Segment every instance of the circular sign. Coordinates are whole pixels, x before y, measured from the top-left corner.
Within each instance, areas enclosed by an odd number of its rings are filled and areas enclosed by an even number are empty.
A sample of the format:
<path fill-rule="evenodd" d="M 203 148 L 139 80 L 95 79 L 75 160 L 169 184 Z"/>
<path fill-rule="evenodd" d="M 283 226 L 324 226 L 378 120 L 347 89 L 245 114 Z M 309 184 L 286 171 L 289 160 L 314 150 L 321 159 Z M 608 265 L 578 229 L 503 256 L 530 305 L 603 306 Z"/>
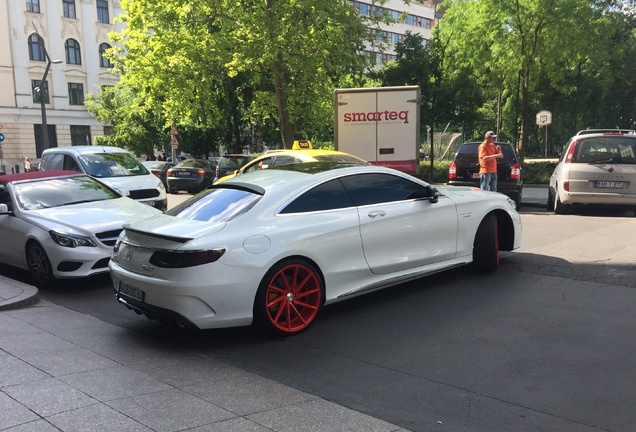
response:
<path fill-rule="evenodd" d="M 3 142 L 5 138 L 4 134 L 0 133 L 0 142 Z"/>
<path fill-rule="evenodd" d="M 536 116 L 536 121 L 537 125 L 541 126 L 545 126 L 551 124 L 552 122 L 552 113 L 549 111 L 543 110 L 545 111 L 540 111 Z"/>

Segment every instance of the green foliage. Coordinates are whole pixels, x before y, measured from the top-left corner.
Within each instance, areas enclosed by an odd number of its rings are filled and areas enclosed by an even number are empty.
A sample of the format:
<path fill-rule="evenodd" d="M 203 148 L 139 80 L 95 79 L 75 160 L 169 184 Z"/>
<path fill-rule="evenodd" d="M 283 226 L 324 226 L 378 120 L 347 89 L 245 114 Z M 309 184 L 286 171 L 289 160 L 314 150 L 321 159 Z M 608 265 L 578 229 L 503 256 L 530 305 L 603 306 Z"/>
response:
<path fill-rule="evenodd" d="M 550 162 L 542 161 L 535 161 L 527 159 L 526 160 L 523 165 L 523 178 L 524 184 L 528 184 L 545 185 L 549 184 L 549 181 L 554 168 L 554 164 L 556 164 L 556 160 Z M 552 168 L 548 165 L 552 163 Z"/>
<path fill-rule="evenodd" d="M 362 54 L 364 39 L 368 37 L 368 29 L 350 3 L 337 0 L 251 0 L 240 2 L 222 0 L 122 0 L 122 7 L 128 13 L 123 19 L 128 26 L 120 33 L 111 35 L 118 48 L 114 49 L 113 61 L 124 82 L 138 91 L 145 111 L 160 113 L 166 128 L 174 121 L 180 127 L 214 130 L 226 139 L 226 147 L 237 150 L 250 145 L 252 140 L 243 131 L 255 125 L 255 132 L 263 132 L 262 137 L 252 137 L 255 142 L 268 135 L 267 128 L 277 127 L 283 144 L 288 147 L 299 132 L 322 131 L 333 124 L 332 93 L 344 76 L 361 74 L 367 62 Z"/>

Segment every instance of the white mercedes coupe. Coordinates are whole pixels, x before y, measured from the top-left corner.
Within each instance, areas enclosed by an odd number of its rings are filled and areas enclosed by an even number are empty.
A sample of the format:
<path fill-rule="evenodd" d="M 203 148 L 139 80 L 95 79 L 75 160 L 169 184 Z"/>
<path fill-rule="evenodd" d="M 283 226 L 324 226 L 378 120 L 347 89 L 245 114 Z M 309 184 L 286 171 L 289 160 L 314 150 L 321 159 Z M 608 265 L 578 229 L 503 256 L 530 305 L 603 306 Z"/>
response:
<path fill-rule="evenodd" d="M 150 318 L 188 328 L 206 329 L 254 324 L 277 335 L 292 335 L 307 329 L 315 320 L 323 306 L 472 262 L 479 271 L 492 272 L 499 266 L 499 251 L 513 251 L 520 246 L 522 227 L 514 202 L 503 194 L 466 187 L 435 187 L 408 174 L 380 166 L 340 164 L 319 162 L 290 165 L 248 173 L 211 187 L 161 215 L 127 225 L 117 241 L 109 266 L 117 300 L 127 307 Z"/>
<path fill-rule="evenodd" d="M 109 271 L 108 265 L 115 242 L 126 223 L 130 223 L 162 213 L 159 210 L 126 197 L 102 183 L 86 175 L 71 171 L 37 171 L 0 176 L 0 262 L 29 271 L 38 288 L 51 288 L 57 285 L 60 279 L 81 278 Z"/>

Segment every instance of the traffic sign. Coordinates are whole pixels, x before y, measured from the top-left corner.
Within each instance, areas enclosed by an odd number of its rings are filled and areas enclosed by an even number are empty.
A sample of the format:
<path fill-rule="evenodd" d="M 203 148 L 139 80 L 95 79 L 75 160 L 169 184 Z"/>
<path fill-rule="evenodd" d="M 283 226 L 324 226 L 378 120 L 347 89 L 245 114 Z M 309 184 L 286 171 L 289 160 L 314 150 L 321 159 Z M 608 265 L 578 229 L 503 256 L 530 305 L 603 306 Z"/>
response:
<path fill-rule="evenodd" d="M 0 143 L 4 141 L 5 137 L 4 134 L 0 133 Z"/>

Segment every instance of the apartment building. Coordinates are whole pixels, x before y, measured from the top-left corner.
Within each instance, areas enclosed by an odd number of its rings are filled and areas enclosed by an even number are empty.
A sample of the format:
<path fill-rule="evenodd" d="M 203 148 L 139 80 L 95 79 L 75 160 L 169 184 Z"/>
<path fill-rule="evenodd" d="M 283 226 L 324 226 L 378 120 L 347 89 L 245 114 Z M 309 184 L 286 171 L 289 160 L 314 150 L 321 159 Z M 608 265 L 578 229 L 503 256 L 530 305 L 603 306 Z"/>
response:
<path fill-rule="evenodd" d="M 111 64 L 103 55 L 104 51 L 112 46 L 108 33 L 121 30 L 122 24 L 113 23 L 115 17 L 123 12 L 119 0 L 0 0 L 0 133 L 4 138 L 1 143 L 0 170 L 9 173 L 24 170 L 23 161 L 26 156 L 30 158 L 32 166 L 36 166 L 45 144 L 42 135 L 44 119 L 47 125 L 48 147 L 92 144 L 94 136 L 108 132 L 107 127 L 95 120 L 83 106 L 86 93 L 97 93 L 102 85 L 114 85 L 119 77 L 111 71 Z"/>
<path fill-rule="evenodd" d="M 380 30 L 370 29 L 377 43 L 367 45 L 365 53 L 371 58 L 377 67 L 381 67 L 388 62 L 396 58 L 395 44 L 403 41 L 406 33 L 419 34 L 427 41 L 431 39 L 431 32 L 437 20 L 436 7 L 442 0 L 414 0 L 407 4 L 402 0 L 389 0 L 381 6 L 375 6 L 371 0 L 348 0 L 357 9 L 362 17 L 368 17 L 383 10 L 397 22 L 390 25 L 380 24 Z"/>

